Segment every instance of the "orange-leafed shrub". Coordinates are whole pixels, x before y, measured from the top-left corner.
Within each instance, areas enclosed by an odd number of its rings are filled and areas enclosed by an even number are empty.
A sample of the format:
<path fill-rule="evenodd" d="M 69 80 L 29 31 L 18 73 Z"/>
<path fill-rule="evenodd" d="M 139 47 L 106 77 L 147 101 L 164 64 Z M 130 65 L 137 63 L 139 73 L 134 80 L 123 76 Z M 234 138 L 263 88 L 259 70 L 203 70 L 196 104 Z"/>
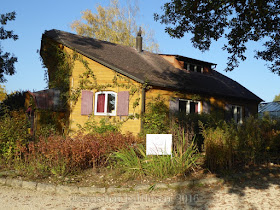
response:
<path fill-rule="evenodd" d="M 71 174 L 83 169 L 104 165 L 105 165 L 109 155 L 112 153 L 125 148 L 139 141 L 137 138 L 130 134 L 124 135 L 119 133 L 91 134 L 83 134 L 81 133 L 73 137 L 51 136 L 47 138 L 40 138 L 38 143 L 30 142 L 27 147 L 23 147 L 19 148 L 20 153 L 18 153 L 18 160 L 21 160 L 20 164 L 17 164 L 20 168 L 22 172 L 30 175 L 41 176 L 48 176 L 49 174 L 62 175 Z"/>

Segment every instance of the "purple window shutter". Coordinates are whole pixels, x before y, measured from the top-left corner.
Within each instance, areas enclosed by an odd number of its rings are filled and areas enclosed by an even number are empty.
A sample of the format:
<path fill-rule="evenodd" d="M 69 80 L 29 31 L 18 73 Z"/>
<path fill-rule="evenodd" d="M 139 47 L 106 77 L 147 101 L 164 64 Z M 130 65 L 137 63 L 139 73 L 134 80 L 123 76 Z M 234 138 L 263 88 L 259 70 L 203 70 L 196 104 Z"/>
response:
<path fill-rule="evenodd" d="M 81 106 L 81 115 L 87 115 L 92 114 L 93 108 L 93 93 L 90 91 L 84 90 L 82 91 Z"/>
<path fill-rule="evenodd" d="M 122 91 L 118 93 L 117 108 L 117 115 L 120 116 L 128 116 L 129 110 L 129 92 L 127 91 Z"/>

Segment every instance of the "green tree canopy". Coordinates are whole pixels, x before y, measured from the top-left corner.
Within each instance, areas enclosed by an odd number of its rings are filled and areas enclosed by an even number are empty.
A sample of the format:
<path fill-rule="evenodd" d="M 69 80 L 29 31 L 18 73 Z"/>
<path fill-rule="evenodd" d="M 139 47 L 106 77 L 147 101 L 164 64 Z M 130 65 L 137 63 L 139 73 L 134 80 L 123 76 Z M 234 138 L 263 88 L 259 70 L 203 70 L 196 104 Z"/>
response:
<path fill-rule="evenodd" d="M 273 101 L 280 101 L 280 94 L 275 96 Z"/>
<path fill-rule="evenodd" d="M 223 49 L 229 53 L 228 61 L 226 71 L 230 71 L 239 66 L 240 60 L 244 61 L 246 58 L 244 54 L 246 50 L 246 43 L 249 41 L 259 42 L 264 40 L 264 50 L 256 52 L 256 58 L 260 58 L 271 63 L 269 67 L 270 70 L 280 75 L 280 4 L 280 0 L 250 0 L 246 1 L 242 0 L 171 0 L 163 5 L 164 14 L 155 14 L 155 20 L 160 20 L 161 24 L 166 24 L 165 30 L 172 37 L 179 38 L 183 37 L 185 33 L 190 33 L 194 36 L 191 39 L 193 46 L 203 51 L 208 50 L 213 40 L 217 40 L 224 36 L 228 42 L 224 45 Z"/>
<path fill-rule="evenodd" d="M 7 80 L 4 78 L 4 74 L 8 75 L 12 75 L 16 72 L 15 71 L 14 63 L 17 62 L 17 58 L 12 55 L 8 52 L 3 52 L 1 45 L 1 41 L 0 43 L 0 82 L 4 82 Z M 0 14 L 0 25 L 1 23 L 0 32 L 0 40 L 10 39 L 17 40 L 18 38 L 18 36 L 14 34 L 12 30 L 9 31 L 4 29 L 4 25 L 6 25 L 8 21 L 14 20 L 16 15 L 16 13 L 14 12 L 10 12 L 12 13 Z"/>
<path fill-rule="evenodd" d="M 103 7 L 99 4 L 96 8 L 97 13 L 94 13 L 90 10 L 82 11 L 82 16 L 80 20 L 74 21 L 71 25 L 72 30 L 74 30 L 77 34 L 86 36 L 118 44 L 127 45 L 125 46 L 135 47 L 136 43 L 135 38 L 139 25 L 137 25 L 134 17 L 136 16 L 139 10 L 136 5 L 133 6 L 129 5 L 125 8 L 120 6 L 118 0 L 111 0 L 109 7 Z M 149 51 L 158 52 L 159 48 L 153 37 L 153 32 L 149 30 L 145 26 L 141 26 L 144 40 L 143 45 L 144 49 Z"/>

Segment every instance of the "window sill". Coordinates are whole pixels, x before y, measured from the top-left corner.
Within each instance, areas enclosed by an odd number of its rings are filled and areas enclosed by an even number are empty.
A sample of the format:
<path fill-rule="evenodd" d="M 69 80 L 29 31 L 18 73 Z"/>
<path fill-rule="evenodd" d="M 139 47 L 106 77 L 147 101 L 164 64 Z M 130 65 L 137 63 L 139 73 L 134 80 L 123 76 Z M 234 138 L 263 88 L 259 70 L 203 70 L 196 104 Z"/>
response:
<path fill-rule="evenodd" d="M 116 116 L 116 113 L 94 113 L 94 115 L 99 116 Z"/>

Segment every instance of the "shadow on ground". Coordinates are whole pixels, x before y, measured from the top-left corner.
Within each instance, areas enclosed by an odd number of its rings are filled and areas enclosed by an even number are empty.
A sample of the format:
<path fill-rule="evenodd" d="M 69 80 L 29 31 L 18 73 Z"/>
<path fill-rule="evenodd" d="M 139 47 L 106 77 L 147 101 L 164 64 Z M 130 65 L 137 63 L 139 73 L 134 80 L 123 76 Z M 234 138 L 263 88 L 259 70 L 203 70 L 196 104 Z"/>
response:
<path fill-rule="evenodd" d="M 219 191 L 225 191 L 225 193 L 231 195 L 236 195 L 232 197 L 237 197 L 236 205 L 244 206 L 243 197 L 244 199 L 246 195 L 246 189 L 253 189 L 262 191 L 268 189 L 273 185 L 280 189 L 280 165 L 274 165 L 270 164 L 270 165 L 253 166 L 240 169 L 233 171 L 223 172 L 217 173 L 214 175 L 222 181 L 219 183 L 208 185 L 198 185 L 194 184 L 183 189 L 177 189 L 176 194 L 173 201 L 173 209 L 208 209 L 216 205 L 214 205 L 217 200 L 214 201 L 215 194 Z M 218 199 L 221 204 L 225 203 L 224 198 L 220 196 Z M 251 203 L 250 203 L 248 207 L 250 209 L 254 209 L 258 208 Z"/>

